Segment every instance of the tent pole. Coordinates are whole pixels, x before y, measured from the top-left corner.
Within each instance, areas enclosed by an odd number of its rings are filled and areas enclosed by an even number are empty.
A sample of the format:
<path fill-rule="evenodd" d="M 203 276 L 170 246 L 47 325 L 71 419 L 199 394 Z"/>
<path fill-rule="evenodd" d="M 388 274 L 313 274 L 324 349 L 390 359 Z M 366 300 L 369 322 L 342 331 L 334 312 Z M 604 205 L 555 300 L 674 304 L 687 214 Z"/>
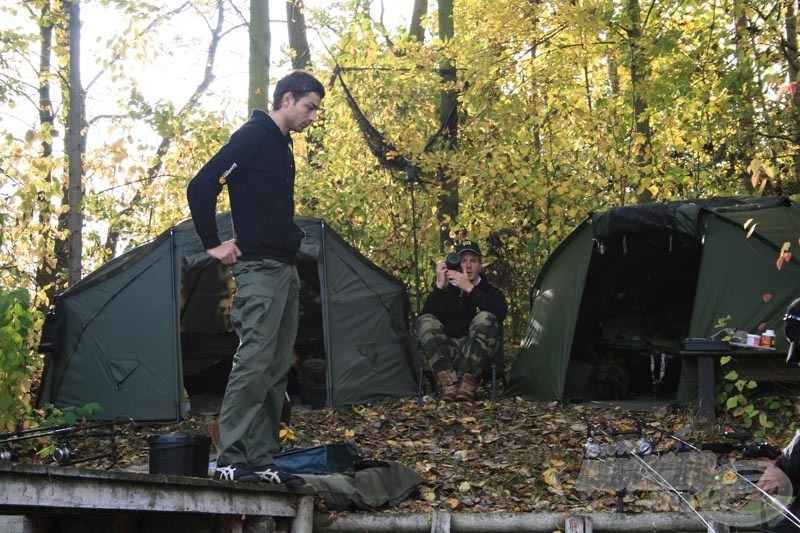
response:
<path fill-rule="evenodd" d="M 420 309 L 421 292 L 420 285 L 420 278 L 418 258 L 417 223 L 416 222 L 416 211 L 415 190 L 414 185 L 416 181 L 416 167 L 409 165 L 407 168 L 407 173 L 410 186 L 411 196 L 412 218 L 413 259 L 414 265 L 416 292 L 416 313 L 418 316 Z"/>
<path fill-rule="evenodd" d="M 320 292 L 322 308 L 323 332 L 323 342 L 325 349 L 325 364 L 326 406 L 333 407 L 332 373 L 331 362 L 333 358 L 331 348 L 332 344 L 330 339 L 331 333 L 329 322 L 330 317 L 328 287 L 326 226 L 324 221 L 320 221 L 320 256 L 318 259 L 318 269 L 321 266 Z"/>
<path fill-rule="evenodd" d="M 175 230 L 173 225 L 169 230 L 170 254 L 172 295 L 171 300 L 173 312 L 173 353 L 175 353 L 176 395 L 175 401 L 176 409 L 176 420 L 182 420 L 183 393 L 184 389 L 182 370 L 182 355 L 180 337 L 180 322 L 179 318 L 180 310 L 180 281 L 178 273 L 179 265 L 176 265 L 175 250 Z"/>

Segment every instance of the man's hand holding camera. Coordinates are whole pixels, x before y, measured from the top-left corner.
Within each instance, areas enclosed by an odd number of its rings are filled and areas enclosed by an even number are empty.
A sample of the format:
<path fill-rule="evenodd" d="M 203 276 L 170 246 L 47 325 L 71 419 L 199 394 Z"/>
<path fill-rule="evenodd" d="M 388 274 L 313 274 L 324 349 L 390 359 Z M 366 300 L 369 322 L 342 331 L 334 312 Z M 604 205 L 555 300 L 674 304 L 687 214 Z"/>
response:
<path fill-rule="evenodd" d="M 436 287 L 440 289 L 444 289 L 448 282 L 467 293 L 471 292 L 474 286 L 467 275 L 459 270 L 449 269 L 445 260 L 439 260 L 436 265 Z"/>
<path fill-rule="evenodd" d="M 438 289 L 444 289 L 448 281 L 447 276 L 447 266 L 444 260 L 441 260 L 436 263 L 435 272 L 435 284 Z"/>
<path fill-rule="evenodd" d="M 467 275 L 460 271 L 452 270 L 447 270 L 446 273 L 449 282 L 458 287 L 466 293 L 470 293 L 474 286 L 472 282 L 469 279 Z"/>

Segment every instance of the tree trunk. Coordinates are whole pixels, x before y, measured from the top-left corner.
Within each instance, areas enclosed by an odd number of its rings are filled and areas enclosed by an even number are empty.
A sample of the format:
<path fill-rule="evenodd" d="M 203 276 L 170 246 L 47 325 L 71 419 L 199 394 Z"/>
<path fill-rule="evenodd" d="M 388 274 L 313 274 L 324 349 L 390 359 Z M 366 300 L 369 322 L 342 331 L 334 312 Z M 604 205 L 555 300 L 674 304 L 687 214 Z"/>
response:
<path fill-rule="evenodd" d="M 307 38 L 307 31 L 306 22 L 304 16 L 304 7 L 303 0 L 287 0 L 286 3 L 288 34 L 288 38 L 293 69 L 306 69 L 310 61 L 310 50 Z"/>
<path fill-rule="evenodd" d="M 738 168 L 738 179 L 747 190 L 757 194 L 758 184 L 754 183 L 749 169 L 755 153 L 752 148 L 756 144 L 754 108 L 752 104 L 754 96 L 751 89 L 754 79 L 754 70 L 749 41 L 749 23 L 745 13 L 746 7 L 741 0 L 735 0 L 734 5 L 735 29 L 733 37 L 736 53 L 736 69 L 730 87 L 731 97 L 736 100 L 736 107 L 740 110 L 737 118 L 738 132 L 734 139 L 737 147 L 734 151 L 735 157 L 731 164 Z"/>
<path fill-rule="evenodd" d="M 64 236 L 68 226 L 68 213 L 64 209 L 58 216 L 57 230 L 48 234 L 52 236 L 52 258 L 44 257 L 38 265 L 35 276 L 37 287 L 46 294 L 47 303 L 52 304 L 55 296 L 65 288 L 63 274 L 68 270 L 69 242 Z M 42 7 L 40 21 L 47 21 L 46 25 L 40 26 L 39 83 L 39 120 L 43 131 L 54 131 L 54 117 L 50 90 L 51 68 L 51 58 L 53 51 L 53 35 L 54 25 L 49 2 Z M 37 200 L 39 221 L 43 230 L 51 227 L 50 218 L 52 211 L 49 197 L 40 191 Z M 52 157 L 52 143 L 48 137 L 42 141 L 41 158 L 46 159 Z M 62 184 L 62 205 L 67 204 L 67 190 Z M 54 179 L 51 172 L 47 173 L 47 180 Z"/>
<path fill-rule="evenodd" d="M 80 73 L 80 2 L 74 1 L 64 3 L 68 24 L 69 68 L 69 79 L 65 143 L 65 149 L 68 161 L 69 245 L 69 258 L 68 281 L 70 286 L 78 282 L 82 276 L 82 205 L 84 192 L 83 183 L 83 158 L 85 147 L 84 137 L 86 127 L 84 94 Z"/>
<path fill-rule="evenodd" d="M 788 65 L 789 80 L 793 88 L 790 93 L 792 106 L 789 120 L 791 121 L 792 140 L 795 147 L 800 146 L 800 91 L 797 86 L 800 69 L 800 59 L 798 55 L 798 38 L 796 22 L 797 14 L 797 7 L 794 0 L 786 0 L 786 14 L 785 21 L 786 43 L 784 47 L 784 52 Z M 780 194 L 791 195 L 800 193 L 800 151 L 795 150 L 792 157 L 794 170 L 791 182 L 784 180 L 781 184 Z"/>
<path fill-rule="evenodd" d="M 643 177 L 645 168 L 649 165 L 651 157 L 651 148 L 652 131 L 647 113 L 647 105 L 642 95 L 649 72 L 648 62 L 642 47 L 642 35 L 640 5 L 638 0 L 628 0 L 626 10 L 630 24 L 628 31 L 628 46 L 630 57 L 630 68 L 632 99 L 635 133 L 639 136 L 643 137 L 644 141 L 634 147 L 634 160 L 636 167 L 641 171 L 637 173 L 639 178 Z M 637 203 L 647 203 L 653 201 L 653 195 L 647 188 L 637 195 Z"/>
<path fill-rule="evenodd" d="M 311 56 L 307 36 L 307 28 L 304 13 L 305 6 L 302 0 L 286 0 L 287 25 L 291 59 L 293 69 L 308 69 Z M 310 166 L 320 166 L 315 161 L 315 155 L 322 150 L 322 138 L 313 136 L 310 130 L 306 130 L 305 135 L 307 146 L 307 161 Z"/>
<path fill-rule="evenodd" d="M 269 25 L 269 5 L 268 0 L 250 0 L 250 18 L 249 33 L 250 41 L 248 109 L 269 109 L 269 63 L 271 40 L 271 35 Z"/>
<path fill-rule="evenodd" d="M 445 150 L 453 150 L 457 143 L 458 114 L 457 101 L 458 94 L 454 87 L 456 80 L 456 71 L 455 66 L 445 59 L 440 65 L 440 74 L 443 86 L 440 98 L 439 118 L 445 142 Z M 454 176 L 443 167 L 440 171 L 440 181 L 442 185 L 439 196 L 440 247 L 444 245 L 450 238 L 450 228 L 457 221 L 459 208 L 458 176 Z M 454 37 L 453 10 L 453 0 L 439 0 L 439 37 L 443 43 L 447 43 Z"/>
<path fill-rule="evenodd" d="M 424 43 L 424 29 L 422 25 L 422 19 L 427 15 L 428 0 L 414 0 L 414 6 L 409 28 L 409 36 L 414 37 L 418 43 Z"/>

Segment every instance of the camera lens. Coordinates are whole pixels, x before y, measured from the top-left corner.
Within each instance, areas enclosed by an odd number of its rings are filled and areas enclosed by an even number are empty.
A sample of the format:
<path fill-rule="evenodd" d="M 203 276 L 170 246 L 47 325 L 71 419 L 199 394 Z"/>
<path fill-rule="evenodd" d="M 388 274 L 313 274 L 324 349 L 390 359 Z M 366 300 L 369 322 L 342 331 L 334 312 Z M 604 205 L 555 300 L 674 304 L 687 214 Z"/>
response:
<path fill-rule="evenodd" d="M 460 270 L 460 256 L 455 253 L 451 253 L 447 255 L 445 260 L 447 269 L 452 270 Z"/>

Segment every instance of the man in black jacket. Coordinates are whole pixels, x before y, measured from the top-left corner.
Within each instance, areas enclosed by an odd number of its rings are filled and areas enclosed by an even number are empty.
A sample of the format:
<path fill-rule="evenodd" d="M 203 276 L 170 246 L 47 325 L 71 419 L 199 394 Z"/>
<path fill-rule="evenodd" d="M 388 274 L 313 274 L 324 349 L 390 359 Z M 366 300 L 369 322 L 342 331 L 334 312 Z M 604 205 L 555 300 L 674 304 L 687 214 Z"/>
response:
<path fill-rule="evenodd" d="M 774 533 L 780 533 L 792 531 L 800 531 L 800 520 L 797 515 L 800 508 L 800 455 L 800 430 L 797 430 L 791 442 L 782 450 L 782 454 L 764 472 L 758 482 L 758 486 L 763 490 L 771 494 L 792 494 L 793 499 L 787 510 L 789 514 L 784 514 L 783 519 L 772 525 L 767 530 Z M 786 360 L 787 364 L 798 364 L 800 360 L 800 297 L 789 304 L 784 317 L 784 333 L 790 344 Z"/>
<path fill-rule="evenodd" d="M 294 222 L 294 183 L 295 173 L 290 132 L 300 132 L 315 120 L 326 90 L 308 71 L 293 71 L 277 83 L 270 112 L 254 109 L 251 117 L 201 169 L 188 185 L 187 197 L 195 228 L 208 254 L 230 267 L 237 286 L 229 316 L 240 340 L 222 402 L 219 422 L 220 438 L 215 479 L 301 485 L 303 478 L 278 470 L 274 463 L 274 454 L 279 451 L 280 417 L 297 329 L 299 279 L 295 264 L 295 257 L 304 234 Z M 235 237 L 221 243 L 215 219 L 217 199 L 224 185 L 228 187 Z"/>
<path fill-rule="evenodd" d="M 482 266 L 480 249 L 474 241 L 466 240 L 457 245 L 456 252 L 460 261 L 457 267 L 449 268 L 445 259 L 436 263 L 434 288 L 428 297 L 415 324 L 414 330 L 423 360 L 436 377 L 441 387 L 443 401 L 472 401 L 477 387 L 477 378 L 486 363 L 494 356 L 502 334 L 502 323 L 507 313 L 507 305 L 503 293 L 480 276 Z"/>

